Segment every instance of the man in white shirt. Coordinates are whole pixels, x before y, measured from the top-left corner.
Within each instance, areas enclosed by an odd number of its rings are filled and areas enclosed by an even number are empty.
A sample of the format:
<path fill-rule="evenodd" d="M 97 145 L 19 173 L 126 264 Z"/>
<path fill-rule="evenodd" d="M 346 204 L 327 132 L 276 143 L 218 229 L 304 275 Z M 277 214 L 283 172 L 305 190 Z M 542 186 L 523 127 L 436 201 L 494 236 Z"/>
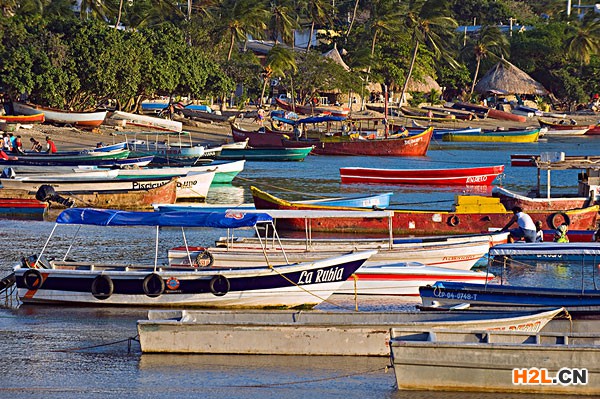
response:
<path fill-rule="evenodd" d="M 516 222 L 517 222 L 518 226 L 517 228 L 509 230 L 510 232 L 509 238 L 509 242 L 514 242 L 523 239 L 527 242 L 531 243 L 536 241 L 536 226 L 532 219 L 528 214 L 524 213 L 521 207 L 515 206 L 512 210 L 514 215 L 508 223 L 503 227 L 502 231 L 507 231 L 510 226 Z"/>

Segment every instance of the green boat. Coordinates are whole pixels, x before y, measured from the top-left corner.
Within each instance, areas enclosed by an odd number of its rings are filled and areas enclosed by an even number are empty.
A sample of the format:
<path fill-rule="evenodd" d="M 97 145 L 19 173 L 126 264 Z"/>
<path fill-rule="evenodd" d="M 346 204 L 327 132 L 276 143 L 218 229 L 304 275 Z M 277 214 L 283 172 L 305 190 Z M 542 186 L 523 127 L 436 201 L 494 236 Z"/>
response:
<path fill-rule="evenodd" d="M 236 160 L 259 161 L 303 161 L 312 150 L 315 147 L 311 146 L 310 147 L 290 148 L 246 148 L 242 149 L 230 148 L 224 148 L 218 158 L 222 160 Z"/>

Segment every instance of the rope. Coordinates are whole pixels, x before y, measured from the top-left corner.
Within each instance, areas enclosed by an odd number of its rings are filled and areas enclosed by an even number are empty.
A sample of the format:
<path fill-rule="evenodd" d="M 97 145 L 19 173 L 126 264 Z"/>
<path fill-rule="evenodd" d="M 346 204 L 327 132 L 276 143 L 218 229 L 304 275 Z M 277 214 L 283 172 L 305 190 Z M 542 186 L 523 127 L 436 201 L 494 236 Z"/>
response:
<path fill-rule="evenodd" d="M 138 335 L 124 339 L 103 344 L 93 345 L 85 347 L 78 347 L 62 349 L 52 350 L 48 352 L 72 352 L 96 348 L 113 345 L 125 342 L 128 342 L 128 354 L 132 353 L 131 352 L 131 347 L 132 341 L 139 341 L 139 335 Z"/>
<path fill-rule="evenodd" d="M 352 373 L 330 377 L 322 378 L 318 379 L 306 380 L 290 382 L 276 383 L 259 384 L 243 385 L 234 385 L 231 387 L 240 388 L 269 388 L 273 387 L 294 385 L 311 383 L 327 381 L 367 374 L 383 371 L 388 372 L 389 368 L 394 366 L 389 365 L 384 367 L 360 372 Z"/>

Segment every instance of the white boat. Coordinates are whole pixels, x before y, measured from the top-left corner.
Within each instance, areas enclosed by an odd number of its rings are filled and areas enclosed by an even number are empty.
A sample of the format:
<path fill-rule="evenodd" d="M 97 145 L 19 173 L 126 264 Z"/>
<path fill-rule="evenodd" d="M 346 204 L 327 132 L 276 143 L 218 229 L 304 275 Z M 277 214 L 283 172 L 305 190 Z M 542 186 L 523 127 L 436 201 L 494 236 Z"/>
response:
<path fill-rule="evenodd" d="M 12 103 L 15 114 L 32 115 L 43 113 L 46 122 L 62 124 L 67 124 L 87 128 L 94 128 L 100 126 L 106 117 L 107 111 L 93 112 L 77 112 L 63 111 L 26 103 L 14 102 Z"/>
<path fill-rule="evenodd" d="M 203 158 L 210 158 L 214 159 L 218 157 L 223 149 L 243 149 L 247 148 L 248 144 L 248 138 L 247 140 L 238 142 L 228 143 L 223 144 L 219 146 L 213 147 L 206 147 L 204 153 Z"/>
<path fill-rule="evenodd" d="M 414 329 L 400 329 L 392 328 L 390 344 L 392 359 L 398 390 L 411 390 L 526 393 L 533 394 L 600 395 L 600 340 L 600 334 L 592 332 L 584 333 L 571 333 L 567 330 L 559 333 L 508 331 L 477 331 Z"/>
<path fill-rule="evenodd" d="M 183 126 L 181 122 L 150 116 L 118 111 L 114 111 L 108 118 L 119 120 L 125 120 L 128 125 L 143 127 L 153 128 L 175 132 L 182 132 Z"/>
<path fill-rule="evenodd" d="M 317 311 L 230 311 L 208 310 L 149 310 L 147 320 L 139 320 L 137 324 L 142 353 L 253 354 L 292 355 L 375 356 L 389 356 L 389 328 L 429 328 L 433 329 L 458 328 L 506 330 L 513 329 L 537 331 L 563 310 L 559 308 L 545 311 L 497 312 L 456 311 L 448 312 L 343 312 Z"/>
<path fill-rule="evenodd" d="M 159 231 L 169 227 L 181 229 L 185 239 L 184 228 L 204 227 L 223 228 L 255 227 L 259 224 L 270 224 L 273 229 L 272 218 L 264 214 L 208 214 L 177 212 L 163 214 L 152 212 L 127 212 L 107 209 L 71 208 L 62 212 L 56 219 L 56 225 L 41 251 L 36 256 L 25 259 L 13 268 L 19 299 L 24 303 L 93 305 L 234 307 L 277 307 L 313 306 L 325 300 L 376 251 L 364 251 L 312 262 L 273 266 L 266 257 L 262 267 L 252 268 L 238 268 L 234 266 L 217 269 L 185 268 L 171 268 L 158 265 Z M 132 263 L 129 258 L 124 262 L 109 260 L 104 263 L 97 259 L 78 261 L 64 260 L 72 256 L 95 257 L 97 253 L 88 247 L 82 248 L 83 252 L 75 254 L 76 236 L 66 246 L 64 255 L 52 254 L 58 260 L 46 261 L 44 252 L 58 227 L 63 224 L 84 226 L 89 225 L 110 227 L 147 226 L 156 230 L 156 242 L 154 246 L 154 264 Z M 127 245 L 118 240 L 117 245 Z"/>

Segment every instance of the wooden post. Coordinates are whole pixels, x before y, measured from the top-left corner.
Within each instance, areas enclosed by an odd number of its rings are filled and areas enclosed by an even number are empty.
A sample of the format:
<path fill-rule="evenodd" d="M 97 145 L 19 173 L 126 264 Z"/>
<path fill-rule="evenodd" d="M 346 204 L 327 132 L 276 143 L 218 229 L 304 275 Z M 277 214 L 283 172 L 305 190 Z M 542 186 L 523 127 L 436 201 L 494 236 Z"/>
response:
<path fill-rule="evenodd" d="M 384 90 L 384 137 L 388 139 L 388 94 L 387 85 L 383 84 Z"/>

